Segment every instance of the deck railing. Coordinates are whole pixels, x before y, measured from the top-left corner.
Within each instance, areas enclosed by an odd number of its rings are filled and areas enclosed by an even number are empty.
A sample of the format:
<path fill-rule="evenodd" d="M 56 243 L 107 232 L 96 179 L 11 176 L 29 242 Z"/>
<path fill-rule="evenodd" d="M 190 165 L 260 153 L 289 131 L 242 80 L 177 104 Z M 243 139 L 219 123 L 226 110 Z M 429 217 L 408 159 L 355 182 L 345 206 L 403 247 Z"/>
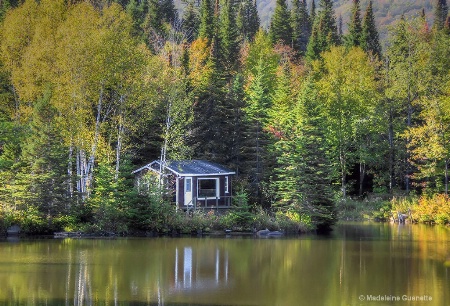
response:
<path fill-rule="evenodd" d="M 202 197 L 198 196 L 200 197 L 194 197 L 187 205 L 181 206 L 179 207 L 189 210 L 194 210 L 198 209 L 209 210 L 213 209 L 214 210 L 220 210 L 227 209 L 231 208 L 232 204 L 232 196 L 211 197 L 205 197 L 207 196 Z"/>

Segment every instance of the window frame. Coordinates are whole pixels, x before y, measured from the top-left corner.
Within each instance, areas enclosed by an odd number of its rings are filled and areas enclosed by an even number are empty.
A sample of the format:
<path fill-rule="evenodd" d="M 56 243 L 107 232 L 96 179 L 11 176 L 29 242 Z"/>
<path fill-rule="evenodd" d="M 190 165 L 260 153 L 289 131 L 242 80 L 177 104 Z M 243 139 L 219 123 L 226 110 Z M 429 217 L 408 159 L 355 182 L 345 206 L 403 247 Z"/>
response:
<path fill-rule="evenodd" d="M 202 199 L 220 199 L 220 179 L 217 177 L 204 177 L 202 178 L 198 178 L 197 181 L 197 199 L 201 200 Z M 212 197 L 210 196 L 203 197 L 205 196 L 200 196 L 199 191 L 200 193 L 200 187 L 201 181 L 205 181 L 203 180 L 215 180 L 215 184 L 216 196 Z"/>

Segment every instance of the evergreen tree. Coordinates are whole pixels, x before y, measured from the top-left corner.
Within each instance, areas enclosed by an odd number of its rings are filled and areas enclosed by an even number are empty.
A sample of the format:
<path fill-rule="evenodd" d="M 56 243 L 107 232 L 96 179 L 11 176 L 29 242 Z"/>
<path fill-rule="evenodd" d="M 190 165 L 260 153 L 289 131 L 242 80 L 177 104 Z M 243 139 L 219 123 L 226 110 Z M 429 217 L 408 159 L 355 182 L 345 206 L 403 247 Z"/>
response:
<path fill-rule="evenodd" d="M 56 122 L 57 111 L 50 103 L 51 95 L 48 91 L 44 97 L 38 100 L 34 106 L 33 120 L 31 124 L 31 132 L 24 146 L 22 157 L 24 167 L 20 170 L 24 179 L 23 183 L 26 191 L 25 202 L 27 206 L 36 208 L 42 217 L 46 216 L 50 226 L 53 218 L 69 212 L 70 204 L 70 200 L 68 192 L 69 178 L 67 175 L 67 149 L 63 144 L 64 142 L 59 132 Z"/>
<path fill-rule="evenodd" d="M 221 163 L 226 164 L 231 154 L 229 144 L 232 127 L 228 120 L 232 117 L 233 110 L 227 97 L 227 92 L 225 75 L 218 62 L 216 47 L 216 38 L 214 38 L 209 47 L 205 39 L 199 37 L 191 46 L 191 54 L 190 59 L 192 86 L 192 94 L 195 100 L 193 110 L 193 116 L 191 146 L 193 148 L 194 158 L 206 159 Z M 200 61 L 205 64 L 198 65 L 199 60 L 192 53 L 194 48 L 205 48 L 208 50 L 196 50 L 203 54 Z"/>
<path fill-rule="evenodd" d="M 311 4 L 309 16 L 310 20 L 310 23 L 309 21 L 311 28 L 314 24 L 316 15 L 316 9 L 315 0 L 311 0 Z"/>
<path fill-rule="evenodd" d="M 160 8 L 163 20 L 168 23 L 170 24 L 174 24 L 178 19 L 178 15 L 173 0 L 160 0 Z"/>
<path fill-rule="evenodd" d="M 270 92 L 268 90 L 267 81 L 267 67 L 265 62 L 260 58 L 254 78 L 247 88 L 246 95 L 246 106 L 244 109 L 248 124 L 248 129 L 246 135 L 247 141 L 244 146 L 243 153 L 246 160 L 246 169 L 244 169 L 243 174 L 247 175 L 250 185 L 251 198 L 260 205 L 265 204 L 264 194 L 263 189 L 264 183 L 270 175 L 269 158 L 268 154 L 269 138 L 264 129 L 267 123 L 268 115 L 268 111 L 271 106 Z"/>
<path fill-rule="evenodd" d="M 380 45 L 378 32 L 376 28 L 375 21 L 373 13 L 372 4 L 370 0 L 364 15 L 363 22 L 361 40 L 361 47 L 367 52 L 372 52 L 372 54 L 378 56 L 378 58 L 381 58 L 381 45 Z"/>
<path fill-rule="evenodd" d="M 293 34 L 293 47 L 295 51 L 299 54 L 303 55 L 306 51 L 311 29 L 310 23 L 310 19 L 307 11 L 307 7 L 306 0 L 294 0 L 291 15 Z"/>
<path fill-rule="evenodd" d="M 164 29 L 163 24 L 164 18 L 160 4 L 159 0 L 148 0 L 148 9 L 147 14 L 145 18 L 144 25 L 144 27 L 147 33 L 150 34 L 153 32 L 160 34 L 162 33 Z"/>
<path fill-rule="evenodd" d="M 132 0 L 127 4 L 126 9 L 127 13 L 132 17 L 133 21 L 133 32 L 132 34 L 137 37 L 142 37 L 143 35 L 143 26 L 145 19 L 145 17 L 148 11 L 148 1 L 142 1 Z"/>
<path fill-rule="evenodd" d="M 259 18 L 256 4 L 256 0 L 243 0 L 239 5 L 236 20 L 237 27 L 242 41 L 252 41 L 258 30 L 260 25 L 260 21 Z"/>
<path fill-rule="evenodd" d="M 195 6 L 195 0 L 190 0 L 188 3 L 186 8 L 184 12 L 182 23 L 182 29 L 185 34 L 187 38 L 187 41 L 190 43 L 197 38 L 200 23 L 198 14 L 197 9 Z"/>
<path fill-rule="evenodd" d="M 434 27 L 439 30 L 443 29 L 444 26 L 447 18 L 448 13 L 448 9 L 447 0 L 435 0 L 434 15 Z"/>
<path fill-rule="evenodd" d="M 447 16 L 446 21 L 444 27 L 446 33 L 450 35 L 450 16 Z"/>
<path fill-rule="evenodd" d="M 285 0 L 277 0 L 276 3 L 275 11 L 272 17 L 269 34 L 271 40 L 273 44 L 281 43 L 287 45 L 291 45 L 292 39 L 292 30 L 290 22 L 290 18 L 288 8 Z"/>
<path fill-rule="evenodd" d="M 0 22 L 4 21 L 3 20 L 4 15 L 6 14 L 7 10 L 11 8 L 11 4 L 10 1 L 6 0 L 0 2 Z"/>
<path fill-rule="evenodd" d="M 219 21 L 219 27 L 218 25 L 219 32 L 220 46 L 219 44 L 220 51 L 219 56 L 221 68 L 230 73 L 235 70 L 239 53 L 239 46 L 238 33 L 236 25 L 235 13 L 234 4 L 234 0 L 225 0 L 223 4 L 222 10 L 220 14 Z"/>
<path fill-rule="evenodd" d="M 319 58 L 321 53 L 325 51 L 329 50 L 330 47 L 339 43 L 339 38 L 331 0 L 321 0 L 319 4 L 321 9 L 315 18 L 315 21 L 312 29 L 312 33 L 307 48 L 306 56 L 309 60 L 313 60 Z"/>
<path fill-rule="evenodd" d="M 359 0 L 353 0 L 353 6 L 351 12 L 351 19 L 349 24 L 348 25 L 348 34 L 345 39 L 345 44 L 347 47 L 360 46 L 361 42 L 362 34 L 362 28 L 360 14 L 360 5 Z"/>
<path fill-rule="evenodd" d="M 215 31 L 214 18 L 214 14 L 213 1 L 211 0 L 202 0 L 200 8 L 200 14 L 199 37 L 202 38 L 206 38 L 210 41 L 210 43 L 213 38 Z"/>
<path fill-rule="evenodd" d="M 303 122 L 301 126 L 302 133 L 300 137 L 301 147 L 301 155 L 297 165 L 298 169 L 297 176 L 299 178 L 298 191 L 301 196 L 301 207 L 311 218 L 318 232 L 326 232 L 331 230 L 331 226 L 337 221 L 335 206 L 333 202 L 333 196 L 331 175 L 330 171 L 331 167 L 331 163 L 327 156 L 326 143 L 323 126 L 326 119 L 321 114 L 320 106 L 314 99 L 317 93 L 313 94 L 314 90 L 311 86 L 307 84 L 303 93 L 301 96 L 299 106 L 303 111 Z"/>

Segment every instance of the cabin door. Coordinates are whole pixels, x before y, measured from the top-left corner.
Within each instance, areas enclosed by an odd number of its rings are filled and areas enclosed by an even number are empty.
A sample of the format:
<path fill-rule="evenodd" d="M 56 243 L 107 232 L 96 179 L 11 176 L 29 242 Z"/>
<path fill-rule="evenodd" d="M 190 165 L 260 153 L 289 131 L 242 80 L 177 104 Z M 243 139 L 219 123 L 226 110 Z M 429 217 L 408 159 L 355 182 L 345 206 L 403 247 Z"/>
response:
<path fill-rule="evenodd" d="M 192 177 L 185 177 L 184 192 L 184 205 L 188 205 L 190 206 L 194 204 L 193 202 L 192 181 Z"/>

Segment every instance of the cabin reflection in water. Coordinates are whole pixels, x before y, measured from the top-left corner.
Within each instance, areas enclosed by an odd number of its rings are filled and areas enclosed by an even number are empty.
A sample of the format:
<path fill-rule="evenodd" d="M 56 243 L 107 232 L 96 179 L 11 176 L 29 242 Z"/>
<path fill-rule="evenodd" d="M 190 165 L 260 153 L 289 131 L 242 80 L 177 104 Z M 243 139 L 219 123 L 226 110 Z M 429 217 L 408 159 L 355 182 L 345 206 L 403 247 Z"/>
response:
<path fill-rule="evenodd" d="M 192 247 L 175 248 L 175 259 L 174 282 L 172 290 L 183 290 L 187 289 L 196 290 L 207 290 L 220 287 L 224 287 L 228 285 L 229 271 L 229 266 L 228 251 L 217 248 L 210 250 L 205 249 L 202 251 L 197 249 L 193 251 Z"/>

